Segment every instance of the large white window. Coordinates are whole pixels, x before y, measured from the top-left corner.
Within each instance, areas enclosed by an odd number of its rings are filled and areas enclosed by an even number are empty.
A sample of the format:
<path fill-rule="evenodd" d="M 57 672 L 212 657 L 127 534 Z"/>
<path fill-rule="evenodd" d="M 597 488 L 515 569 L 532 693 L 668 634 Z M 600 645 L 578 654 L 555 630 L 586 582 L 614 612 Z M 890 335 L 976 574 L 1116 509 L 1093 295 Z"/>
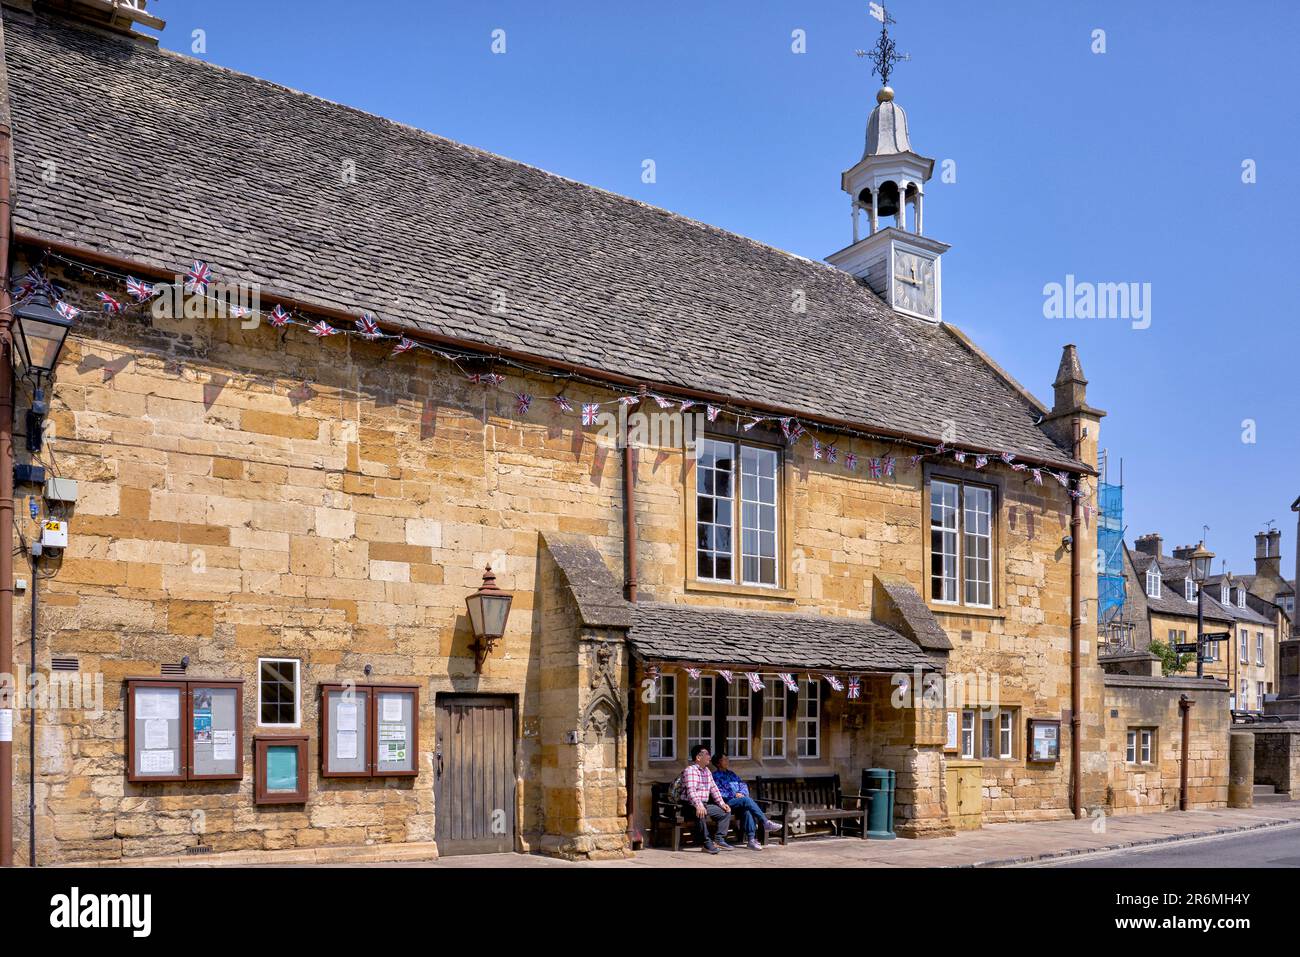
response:
<path fill-rule="evenodd" d="M 971 732 L 975 731 L 975 716 L 978 715 L 978 754 L 981 759 L 1012 759 L 1015 754 L 1015 710 L 1003 709 L 995 711 L 972 711 Z M 965 721 L 963 721 L 963 751 L 965 746 Z M 971 746 L 972 753 L 976 750 L 972 741 Z"/>
<path fill-rule="evenodd" d="M 746 759 L 750 758 L 751 735 L 751 694 L 748 681 L 737 674 L 727 689 L 727 707 L 726 726 L 727 732 L 726 753 L 733 758 Z"/>
<path fill-rule="evenodd" d="M 778 678 L 765 678 L 763 688 L 763 714 L 761 731 L 762 753 L 763 758 L 785 758 L 786 752 L 787 716 L 786 712 L 787 692 L 783 682 Z"/>
<path fill-rule="evenodd" d="M 1014 713 L 1004 709 L 1000 714 L 999 737 L 999 757 L 1005 759 L 1011 759 L 1014 755 Z"/>
<path fill-rule="evenodd" d="M 1265 682 L 1259 681 L 1256 684 L 1256 710 L 1260 712 L 1264 711 L 1265 686 Z"/>
<path fill-rule="evenodd" d="M 676 677 L 672 675 L 662 675 L 655 679 L 653 690 L 653 698 L 649 703 L 649 729 L 648 733 L 649 757 L 653 760 L 671 760 L 676 758 Z"/>
<path fill-rule="evenodd" d="M 1261 666 L 1265 664 L 1264 651 L 1264 632 L 1256 632 L 1256 664 Z"/>
<path fill-rule="evenodd" d="M 1154 730 L 1149 728 L 1132 728 L 1127 731 L 1126 742 L 1126 763 L 1133 764 L 1149 764 L 1153 763 L 1154 743 Z"/>
<path fill-rule="evenodd" d="M 299 727 L 301 722 L 300 707 L 300 663 L 297 659 L 277 658 L 258 658 L 258 724 L 262 726 Z"/>
<path fill-rule="evenodd" d="M 1240 658 L 1243 663 L 1248 663 L 1250 655 L 1249 648 L 1249 634 L 1248 630 L 1243 628 L 1240 632 Z"/>
<path fill-rule="evenodd" d="M 962 713 L 961 732 L 961 757 L 970 759 L 975 757 L 975 711 L 965 709 Z"/>
<path fill-rule="evenodd" d="M 1189 578 L 1184 580 L 1184 595 L 1187 602 L 1195 603 L 1197 599 L 1195 581 Z"/>
<path fill-rule="evenodd" d="M 987 487 L 934 478 L 930 483 L 930 556 L 931 598 L 938 603 L 960 603 L 980 607 L 991 607 L 993 603 L 992 582 L 993 554 L 993 491 Z"/>
<path fill-rule="evenodd" d="M 739 582 L 746 585 L 775 586 L 779 584 L 778 564 L 779 531 L 778 479 L 779 453 L 772 449 L 703 438 L 699 443 L 699 459 L 696 466 L 696 577 L 701 581 L 736 582 L 739 564 Z M 740 455 L 738 486 L 736 461 L 737 447 Z"/>
<path fill-rule="evenodd" d="M 801 758 L 816 758 L 820 756 L 820 704 L 821 696 L 820 680 L 813 678 L 806 678 L 798 682 L 797 715 L 797 756 Z"/>
<path fill-rule="evenodd" d="M 688 679 L 688 704 L 687 731 L 688 747 L 693 747 L 698 744 L 705 744 L 711 751 L 715 748 L 714 735 L 714 679 L 711 675 Z"/>

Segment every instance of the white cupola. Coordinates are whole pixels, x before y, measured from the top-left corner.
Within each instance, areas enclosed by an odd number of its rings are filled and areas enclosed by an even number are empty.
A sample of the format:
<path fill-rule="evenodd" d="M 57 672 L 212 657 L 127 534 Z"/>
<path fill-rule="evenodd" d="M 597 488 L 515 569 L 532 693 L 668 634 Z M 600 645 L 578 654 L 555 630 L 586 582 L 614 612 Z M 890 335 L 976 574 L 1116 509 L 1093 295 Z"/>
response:
<path fill-rule="evenodd" d="M 884 21 L 880 41 L 870 55 L 883 82 L 867 124 L 865 148 L 861 159 L 841 175 L 841 188 L 850 196 L 853 244 L 827 257 L 828 262 L 862 279 L 895 310 L 933 322 L 941 319 L 940 255 L 951 247 L 923 235 L 923 188 L 932 176 L 935 161 L 912 150 L 906 113 L 895 101 L 894 91 L 887 83 L 892 64 L 906 58 L 896 55 L 886 29 L 892 19 Z M 894 223 L 884 226 L 881 221 L 892 218 Z"/>

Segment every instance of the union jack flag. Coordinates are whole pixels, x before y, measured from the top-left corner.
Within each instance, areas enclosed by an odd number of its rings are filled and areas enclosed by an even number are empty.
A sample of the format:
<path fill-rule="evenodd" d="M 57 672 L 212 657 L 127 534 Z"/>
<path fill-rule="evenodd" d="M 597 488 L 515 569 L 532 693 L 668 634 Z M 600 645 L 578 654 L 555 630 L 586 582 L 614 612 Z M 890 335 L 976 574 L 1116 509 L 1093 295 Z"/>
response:
<path fill-rule="evenodd" d="M 1023 463 L 1012 463 L 1011 468 L 1015 471 L 1022 472 L 1028 469 L 1027 465 Z"/>
<path fill-rule="evenodd" d="M 850 677 L 848 683 L 848 688 L 847 697 L 850 699 L 859 699 L 861 696 L 861 688 L 860 679 L 856 677 Z"/>
<path fill-rule="evenodd" d="M 891 456 L 886 456 L 882 461 L 884 473 L 886 476 L 893 477 L 895 474 L 895 459 Z"/>
<path fill-rule="evenodd" d="M 719 673 L 723 678 L 727 684 L 731 684 L 733 679 L 733 672 L 729 670 L 720 670 Z"/>
<path fill-rule="evenodd" d="M 637 404 L 641 399 L 637 396 L 621 396 L 618 400 L 620 403 L 626 406 L 631 406 Z"/>
<path fill-rule="evenodd" d="M 779 676 L 786 688 L 790 691 L 798 691 L 797 685 L 792 674 L 790 673 L 779 673 Z"/>
<path fill-rule="evenodd" d="M 587 426 L 596 424 L 599 409 L 599 405 L 595 403 L 582 404 L 582 425 Z"/>
<path fill-rule="evenodd" d="M 151 298 L 154 293 L 154 287 L 147 283 L 142 282 L 132 277 L 128 276 L 126 280 L 126 289 L 128 294 L 138 302 L 143 302 Z"/>
<path fill-rule="evenodd" d="M 955 451 L 954 454 L 954 459 L 958 462 L 963 464 L 966 462 L 967 454 L 963 451 Z"/>
<path fill-rule="evenodd" d="M 844 463 L 846 468 L 850 470 L 855 470 L 856 468 L 858 458 L 856 453 L 850 452 L 846 454 Z"/>
<path fill-rule="evenodd" d="M 249 307 L 237 306 L 238 305 L 229 307 L 229 315 L 231 318 L 240 319 L 245 318 L 253 313 Z"/>
<path fill-rule="evenodd" d="M 681 402 L 679 406 L 680 411 L 686 412 L 697 404 L 694 400 L 687 400 Z"/>
<path fill-rule="evenodd" d="M 763 686 L 761 678 L 758 673 L 750 672 L 745 675 L 748 680 L 751 690 L 751 691 L 756 692 L 761 691 Z"/>
<path fill-rule="evenodd" d="M 516 393 L 516 413 L 520 415 L 526 414 L 529 410 L 533 398 L 530 394 L 524 393 Z"/>
<path fill-rule="evenodd" d="M 710 405 L 706 405 L 706 415 L 707 421 L 712 422 L 716 420 L 719 414 L 719 409 Z"/>
<path fill-rule="evenodd" d="M 686 669 L 688 676 L 692 679 L 699 679 L 701 675 L 701 669 L 691 667 L 687 667 Z"/>
<path fill-rule="evenodd" d="M 821 442 L 815 438 L 813 440 L 813 460 L 821 460 L 823 457 L 823 446 Z"/>
<path fill-rule="evenodd" d="M 74 321 L 80 314 L 81 310 L 63 301 L 57 301 L 54 307 L 57 313 L 62 317 L 70 321 Z"/>
<path fill-rule="evenodd" d="M 659 408 L 663 409 L 670 408 L 673 404 L 672 400 L 656 395 L 653 397 Z"/>
<path fill-rule="evenodd" d="M 288 324 L 291 318 L 290 314 L 283 309 L 281 305 L 277 304 L 268 318 L 268 320 L 274 328 L 282 328 Z"/>
<path fill-rule="evenodd" d="M 826 458 L 829 463 L 836 463 L 838 460 L 838 450 L 836 446 L 832 445 L 828 445 L 826 448 Z"/>
<path fill-rule="evenodd" d="M 911 455 L 909 461 L 909 469 L 915 469 L 924 457 L 922 454 Z"/>
<path fill-rule="evenodd" d="M 212 271 L 208 264 L 201 261 L 195 260 L 186 276 L 186 291 L 200 294 L 205 293 L 208 286 L 212 281 Z"/>
<path fill-rule="evenodd" d="M 784 438 L 788 439 L 790 438 L 791 430 L 791 419 L 787 417 L 779 419 Z"/>
<path fill-rule="evenodd" d="M 793 426 L 789 438 L 790 445 L 797 444 L 805 433 L 804 428 L 797 421 Z"/>
<path fill-rule="evenodd" d="M 115 314 L 123 311 L 124 305 L 119 301 L 105 292 L 98 292 L 97 297 L 101 303 L 104 312 L 110 314 Z"/>
<path fill-rule="evenodd" d="M 941 442 L 935 450 L 935 454 L 940 456 L 944 454 L 947 450 L 945 442 Z"/>
<path fill-rule="evenodd" d="M 974 462 L 974 468 L 977 470 L 982 469 L 988 465 L 988 455 L 977 455 Z"/>
<path fill-rule="evenodd" d="M 406 352 L 414 348 L 417 343 L 405 337 L 401 337 L 389 356 L 396 356 Z"/>
<path fill-rule="evenodd" d="M 1001 460 L 1007 465 L 1011 465 L 1016 457 L 1014 453 L 1004 452 L 1000 455 Z"/>
<path fill-rule="evenodd" d="M 822 678 L 831 686 L 834 691 L 838 692 L 843 690 L 843 685 L 841 681 L 837 676 L 831 675 L 822 675 Z"/>
<path fill-rule="evenodd" d="M 486 386 L 494 386 L 503 382 L 505 378 L 504 375 L 496 373 L 485 373 L 480 376 L 480 383 Z"/>
<path fill-rule="evenodd" d="M 1062 487 L 1068 487 L 1069 477 L 1064 471 L 1060 471 L 1053 473 L 1051 473 Z"/>
<path fill-rule="evenodd" d="M 356 320 L 355 325 L 360 335 L 365 339 L 372 340 L 380 338 L 383 334 L 372 313 L 364 312 L 360 318 Z"/>
<path fill-rule="evenodd" d="M 1042 485 L 1042 474 L 1041 469 L 1035 468 L 1030 470 L 1033 480 L 1036 485 Z"/>
<path fill-rule="evenodd" d="M 12 292 L 15 299 L 26 299 L 39 290 L 45 290 L 51 288 L 49 282 L 37 269 L 33 268 L 29 271 L 14 284 Z"/>
<path fill-rule="evenodd" d="M 754 418 L 743 425 L 743 431 L 748 432 L 764 420 L 760 418 Z"/>
<path fill-rule="evenodd" d="M 338 334 L 338 330 L 321 320 L 311 327 L 310 331 L 318 337 L 322 338 Z"/>
<path fill-rule="evenodd" d="M 883 475 L 882 461 L 878 458 L 873 457 L 868 459 L 868 468 L 870 477 L 875 478 L 879 478 Z"/>
<path fill-rule="evenodd" d="M 555 395 L 554 401 L 560 411 L 568 413 L 573 411 L 572 405 L 566 397 L 562 395 Z"/>
<path fill-rule="evenodd" d="M 1067 489 L 1068 493 L 1073 500 L 1077 500 L 1083 497 L 1085 493 L 1080 490 L 1076 489 Z"/>

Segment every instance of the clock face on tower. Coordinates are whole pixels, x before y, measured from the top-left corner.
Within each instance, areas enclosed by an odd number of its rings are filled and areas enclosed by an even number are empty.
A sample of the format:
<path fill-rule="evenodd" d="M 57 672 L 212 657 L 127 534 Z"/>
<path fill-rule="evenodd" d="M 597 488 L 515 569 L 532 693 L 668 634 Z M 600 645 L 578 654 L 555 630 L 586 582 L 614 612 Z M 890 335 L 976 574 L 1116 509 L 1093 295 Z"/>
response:
<path fill-rule="evenodd" d="M 893 303 L 895 307 L 929 318 L 935 318 L 935 264 L 933 260 L 903 249 L 895 248 L 893 268 Z"/>

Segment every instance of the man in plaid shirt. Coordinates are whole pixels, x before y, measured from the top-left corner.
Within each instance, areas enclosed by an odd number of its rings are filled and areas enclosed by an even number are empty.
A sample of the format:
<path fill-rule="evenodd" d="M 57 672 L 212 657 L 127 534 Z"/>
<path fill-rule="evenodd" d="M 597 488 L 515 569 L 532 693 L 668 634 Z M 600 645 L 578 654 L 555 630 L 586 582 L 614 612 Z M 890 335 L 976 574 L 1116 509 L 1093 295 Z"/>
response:
<path fill-rule="evenodd" d="M 718 789 L 710 769 L 711 753 L 705 745 L 697 745 L 691 749 L 691 761 L 681 774 L 680 797 L 684 816 L 694 819 L 703 850 L 710 854 L 718 854 L 719 848 L 734 849 L 725 839 L 731 825 L 731 811 Z M 710 818 L 717 822 L 717 842 L 710 837 L 708 822 Z M 714 803 L 708 803 L 711 797 Z"/>

